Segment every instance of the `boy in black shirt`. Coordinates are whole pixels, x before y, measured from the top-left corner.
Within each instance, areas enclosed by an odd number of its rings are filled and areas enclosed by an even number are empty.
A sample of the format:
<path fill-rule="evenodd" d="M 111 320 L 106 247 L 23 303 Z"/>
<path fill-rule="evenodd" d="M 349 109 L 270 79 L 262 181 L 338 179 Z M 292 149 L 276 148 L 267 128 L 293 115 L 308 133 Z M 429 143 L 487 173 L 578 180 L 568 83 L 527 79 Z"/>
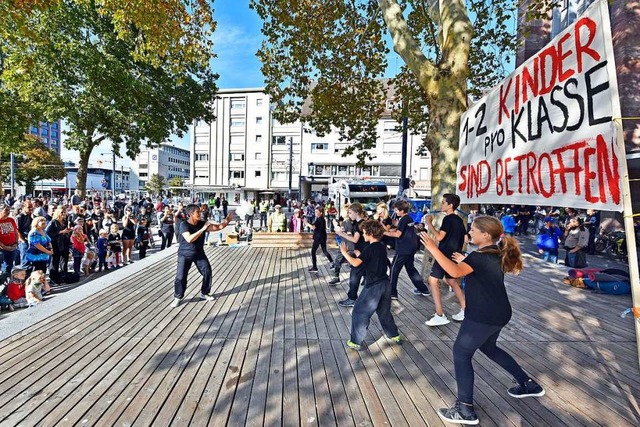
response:
<path fill-rule="evenodd" d="M 313 243 L 311 252 L 312 258 L 312 266 L 309 270 L 309 272 L 318 272 L 316 252 L 319 246 L 331 264 L 333 260 L 326 247 L 327 239 L 327 231 L 326 222 L 323 214 L 323 210 L 321 207 L 317 207 L 315 211 L 316 216 L 313 223 L 309 224 L 305 218 L 305 223 L 311 227 L 313 231 Z"/>
<path fill-rule="evenodd" d="M 461 252 L 465 241 L 466 229 L 462 219 L 454 213 L 460 203 L 460 197 L 454 194 L 444 194 L 442 202 L 442 211 L 446 214 L 439 231 L 433 226 L 431 216 L 427 216 L 426 223 L 429 230 L 434 236 L 436 241 L 439 242 L 438 248 L 443 254 L 449 258 L 455 253 Z M 436 312 L 433 317 L 424 323 L 428 326 L 441 326 L 450 323 L 443 310 L 439 285 L 439 280 L 444 278 L 446 283 L 452 288 L 460 304 L 461 308 L 460 312 L 452 316 L 452 320 L 459 321 L 464 320 L 465 299 L 464 294 L 458 281 L 446 272 L 437 261 L 433 263 L 428 282 L 432 292 Z"/>
<path fill-rule="evenodd" d="M 399 275 L 404 266 L 408 275 L 415 288 L 412 292 L 416 295 L 426 296 L 430 294 L 429 290 L 425 284 L 420 273 L 416 269 L 414 263 L 414 258 L 418 248 L 418 238 L 414 230 L 414 223 L 412 219 L 408 214 L 410 204 L 405 200 L 400 200 L 395 203 L 394 208 L 396 214 L 399 219 L 395 230 L 390 230 L 383 233 L 385 235 L 396 239 L 395 246 L 395 253 L 391 267 L 391 299 L 398 299 L 397 283 Z"/>
<path fill-rule="evenodd" d="M 381 325 L 387 337 L 398 344 L 402 341 L 391 312 L 391 289 L 387 273 L 388 261 L 385 244 L 380 241 L 384 235 L 384 229 L 380 223 L 374 220 L 366 220 L 362 226 L 362 231 L 365 241 L 369 243 L 360 254 L 358 250 L 354 258 L 349 253 L 346 243 L 341 243 L 340 248 L 342 254 L 349 263 L 355 267 L 362 266 L 365 272 L 365 285 L 355 303 L 352 314 L 352 324 L 350 340 L 345 344 L 352 349 L 359 350 L 367 331 L 371 316 L 376 312 Z"/>

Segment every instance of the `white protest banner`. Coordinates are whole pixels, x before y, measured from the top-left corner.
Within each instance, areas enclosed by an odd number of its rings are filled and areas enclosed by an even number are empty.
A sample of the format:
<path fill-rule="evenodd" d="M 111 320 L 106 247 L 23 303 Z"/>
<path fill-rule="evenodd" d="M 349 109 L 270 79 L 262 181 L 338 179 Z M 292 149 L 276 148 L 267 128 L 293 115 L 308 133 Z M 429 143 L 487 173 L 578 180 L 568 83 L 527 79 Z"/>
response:
<path fill-rule="evenodd" d="M 622 211 L 621 177 L 624 154 L 617 143 L 617 130 L 611 119 L 620 115 L 616 75 L 608 11 L 605 0 L 596 2 L 571 26 L 557 36 L 543 49 L 521 66 L 463 115 L 461 122 L 457 187 L 457 192 L 463 203 L 483 203 L 547 205 Z"/>

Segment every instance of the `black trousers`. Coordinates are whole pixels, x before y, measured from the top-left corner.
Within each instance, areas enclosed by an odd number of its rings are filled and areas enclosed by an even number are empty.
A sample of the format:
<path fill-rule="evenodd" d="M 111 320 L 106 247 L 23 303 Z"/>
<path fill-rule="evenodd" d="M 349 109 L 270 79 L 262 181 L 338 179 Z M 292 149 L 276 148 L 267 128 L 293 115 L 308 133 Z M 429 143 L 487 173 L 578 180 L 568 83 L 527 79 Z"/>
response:
<path fill-rule="evenodd" d="M 414 258 L 415 254 L 410 254 L 400 255 L 396 254 L 393 259 L 391 269 L 391 275 L 390 279 L 391 283 L 391 292 L 392 296 L 398 296 L 397 285 L 399 275 L 403 267 L 405 268 L 413 285 L 420 291 L 426 293 L 429 291 L 420 274 L 415 267 L 414 262 Z"/>
<path fill-rule="evenodd" d="M 182 299 L 184 296 L 186 290 L 188 273 L 192 265 L 195 264 L 203 279 L 201 291 L 203 294 L 208 295 L 211 289 L 212 275 L 212 270 L 208 259 L 205 254 L 198 254 L 190 256 L 179 255 L 178 256 L 177 272 L 174 287 L 175 297 Z"/>
<path fill-rule="evenodd" d="M 174 232 L 170 232 L 164 233 L 163 231 L 162 236 L 161 250 L 171 246 L 173 240 Z"/>
<path fill-rule="evenodd" d="M 51 270 L 58 272 L 66 273 L 68 271 L 69 255 L 69 250 L 67 249 L 61 251 L 55 250 L 52 257 Z"/>
<path fill-rule="evenodd" d="M 314 239 L 313 242 L 311 254 L 312 256 L 312 267 L 317 269 L 317 261 L 316 254 L 318 247 L 322 248 L 322 251 L 329 261 L 329 262 L 333 263 L 333 259 L 330 254 L 327 250 L 326 245 L 326 237 L 323 239 Z"/>
<path fill-rule="evenodd" d="M 474 369 L 472 363 L 473 355 L 478 349 L 489 358 L 511 374 L 519 384 L 525 383 L 529 378 L 513 357 L 495 344 L 502 329 L 502 326 L 491 325 L 464 319 L 453 347 L 454 364 L 458 393 L 458 401 L 472 405 L 473 401 Z"/>

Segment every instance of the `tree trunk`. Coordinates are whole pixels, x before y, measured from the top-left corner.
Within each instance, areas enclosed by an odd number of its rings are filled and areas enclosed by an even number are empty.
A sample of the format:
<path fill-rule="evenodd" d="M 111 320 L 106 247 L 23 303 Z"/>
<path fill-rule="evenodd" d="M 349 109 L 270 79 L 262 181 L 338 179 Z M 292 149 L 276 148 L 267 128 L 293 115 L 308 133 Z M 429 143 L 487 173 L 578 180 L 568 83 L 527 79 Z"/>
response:
<path fill-rule="evenodd" d="M 395 50 L 415 76 L 428 101 L 430 123 L 426 139 L 426 146 L 431 153 L 432 163 L 432 199 L 448 192 L 455 193 L 460 118 L 467 108 L 467 97 L 466 93 L 469 53 L 473 32 L 473 28 L 467 12 L 464 0 L 439 0 L 436 12 L 441 31 L 439 39 L 442 55 L 441 60 L 437 65 L 428 60 L 420 50 L 419 45 L 410 30 L 404 18 L 401 7 L 397 0 L 378 0 L 383 16 L 393 40 Z"/>
<path fill-rule="evenodd" d="M 76 189 L 80 190 L 80 197 L 84 199 L 86 192 L 86 183 L 88 171 L 88 164 L 89 160 L 93 147 L 93 146 L 89 144 L 87 149 L 80 152 L 80 157 L 77 174 L 76 181 Z"/>

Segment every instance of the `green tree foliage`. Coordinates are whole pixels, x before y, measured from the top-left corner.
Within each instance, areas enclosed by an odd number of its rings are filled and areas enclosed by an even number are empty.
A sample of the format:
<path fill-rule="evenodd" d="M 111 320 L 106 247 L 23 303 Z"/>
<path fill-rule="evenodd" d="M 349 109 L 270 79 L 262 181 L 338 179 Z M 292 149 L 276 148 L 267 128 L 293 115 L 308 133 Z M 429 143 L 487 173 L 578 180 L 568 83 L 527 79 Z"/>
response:
<path fill-rule="evenodd" d="M 144 28 L 130 27 L 123 34 L 118 27 L 118 18 L 99 5 L 115 3 L 106 1 L 97 3 L 79 0 L 62 2 L 48 1 L 45 7 L 28 14 L 12 25 L 25 30 L 5 39 L 2 75 L 3 84 L 18 94 L 20 99 L 42 111 L 45 119 L 64 119 L 69 127 L 65 144 L 68 148 L 78 150 L 80 155 L 77 186 L 84 194 L 89 158 L 92 150 L 104 140 L 110 140 L 116 153 L 124 143 L 128 157 L 134 158 L 143 142 L 152 147 L 165 142 L 172 133 L 183 134 L 194 119 L 213 120 L 213 113 L 208 103 L 217 90 L 215 83 L 217 76 L 209 70 L 208 60 L 213 56 L 211 50 L 205 54 L 207 61 L 186 54 L 180 57 L 179 67 L 169 51 L 156 53 L 154 59 L 141 57 L 151 53 L 145 49 L 141 54 L 139 41 L 147 36 Z"/>
<path fill-rule="evenodd" d="M 177 188 L 178 187 L 182 187 L 184 183 L 182 178 L 176 176 L 170 179 L 168 184 L 170 188 L 171 187 Z"/>
<path fill-rule="evenodd" d="M 356 152 L 361 163 L 366 160 L 377 139 L 375 124 L 383 110 L 389 84 L 396 98 L 395 117 L 407 115 L 412 129 L 426 134 L 421 150 L 430 150 L 433 161 L 432 194 L 454 190 L 460 117 L 467 108 L 468 97 L 494 85 L 506 74 L 504 65 L 512 59 L 516 48 L 516 37 L 508 26 L 509 20 L 515 21 L 516 0 L 434 0 L 430 1 L 402 0 L 355 1 L 331 0 L 290 1 L 286 0 L 252 0 L 251 5 L 264 20 L 262 31 L 267 38 L 258 54 L 267 82 L 267 91 L 279 106 L 274 115 L 280 122 L 289 122 L 302 118 L 321 135 L 327 133 L 333 125 L 339 130 L 342 139 L 352 143 L 352 152 Z M 391 81 L 380 80 L 388 66 L 387 59 L 390 52 L 386 39 L 390 34 L 392 47 L 404 63 L 399 75 Z M 302 117 L 303 105 L 311 98 L 311 113 Z"/>
<path fill-rule="evenodd" d="M 27 194 L 32 194 L 34 187 L 34 181 L 46 179 L 63 179 L 65 176 L 65 170 L 64 165 L 55 151 L 45 146 L 39 138 L 32 135 L 25 135 L 23 139 L 12 148 L 15 155 L 14 160 L 15 180 L 19 185 L 25 185 Z M 0 182 L 8 182 L 10 179 L 10 154 L 9 150 L 3 150 L 0 153 Z"/>
<path fill-rule="evenodd" d="M 149 178 L 144 187 L 146 191 L 153 195 L 161 195 L 166 185 L 165 178 L 157 174 L 152 174 Z"/>
<path fill-rule="evenodd" d="M 89 7 L 97 12 L 99 16 L 108 18 L 118 39 L 133 41 L 132 57 L 135 61 L 142 61 L 157 66 L 169 65 L 174 71 L 188 69 L 188 64 L 195 61 L 207 66 L 212 45 L 210 36 L 214 26 L 212 11 L 209 0 L 3 0 L 0 4 L 0 39 L 18 43 L 24 39 L 46 41 L 48 35 L 32 30 L 33 17 L 55 9 L 82 7 Z"/>

